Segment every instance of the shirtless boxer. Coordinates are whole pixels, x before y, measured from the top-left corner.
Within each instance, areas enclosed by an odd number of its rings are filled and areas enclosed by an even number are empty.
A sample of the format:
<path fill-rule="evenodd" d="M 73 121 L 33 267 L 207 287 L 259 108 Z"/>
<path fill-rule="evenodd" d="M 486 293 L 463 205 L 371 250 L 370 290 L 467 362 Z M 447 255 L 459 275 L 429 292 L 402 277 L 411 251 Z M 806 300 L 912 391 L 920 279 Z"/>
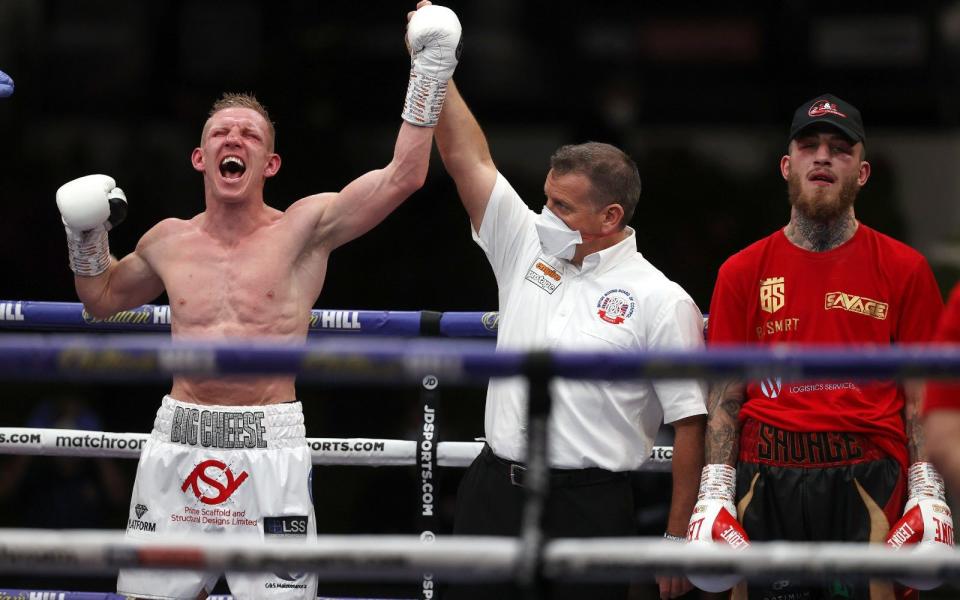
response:
<path fill-rule="evenodd" d="M 99 318 L 152 301 L 165 290 L 170 299 L 174 339 L 268 337 L 301 341 L 307 334 L 310 310 L 321 292 L 331 251 L 370 230 L 424 183 L 435 126 L 456 61 L 461 27 L 452 10 L 434 6 L 418 10 L 406 31 L 412 59 L 409 85 L 393 159 L 386 167 L 363 175 L 338 192 L 303 197 L 283 213 L 264 204 L 263 185 L 280 170 L 281 158 L 274 151 L 274 128 L 266 111 L 253 96 L 228 94 L 214 104 L 190 162 L 203 175 L 206 209 L 190 220 L 165 219 L 142 236 L 134 252 L 118 261 L 109 255 L 107 231 L 122 220 L 127 202 L 111 177 L 93 174 L 67 183 L 56 192 L 65 227 L 77 292 L 89 314 Z M 254 539 L 316 536 L 310 491 L 311 459 L 292 374 L 257 378 L 209 379 L 178 376 L 160 408 L 151 437 L 141 456 L 128 517 L 127 536 L 146 539 L 161 534 L 221 533 Z M 118 578 L 118 593 L 144 598 L 203 599 L 212 589 L 220 573 L 123 570 Z M 315 574 L 282 573 L 226 574 L 236 598 L 316 598 Z"/>

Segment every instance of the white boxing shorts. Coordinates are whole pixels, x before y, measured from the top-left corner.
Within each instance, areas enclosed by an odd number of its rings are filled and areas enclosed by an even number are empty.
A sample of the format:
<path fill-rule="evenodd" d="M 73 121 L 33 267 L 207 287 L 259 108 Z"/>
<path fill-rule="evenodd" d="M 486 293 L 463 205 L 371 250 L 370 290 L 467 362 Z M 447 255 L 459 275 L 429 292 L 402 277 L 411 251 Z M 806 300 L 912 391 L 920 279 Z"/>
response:
<path fill-rule="evenodd" d="M 305 541 L 316 538 L 316 524 L 311 491 L 312 464 L 299 401 L 265 406 L 221 406 L 188 404 L 165 396 L 140 458 L 128 516 L 126 537 L 146 540 L 162 535 L 226 535 L 233 539 Z M 221 573 L 211 572 L 129 569 L 119 571 L 117 593 L 142 598 L 194 600 L 202 590 L 211 592 Z M 295 599 L 315 599 L 318 581 L 315 574 L 281 572 L 273 573 L 226 573 L 231 593 L 239 600 L 258 598 Z"/>

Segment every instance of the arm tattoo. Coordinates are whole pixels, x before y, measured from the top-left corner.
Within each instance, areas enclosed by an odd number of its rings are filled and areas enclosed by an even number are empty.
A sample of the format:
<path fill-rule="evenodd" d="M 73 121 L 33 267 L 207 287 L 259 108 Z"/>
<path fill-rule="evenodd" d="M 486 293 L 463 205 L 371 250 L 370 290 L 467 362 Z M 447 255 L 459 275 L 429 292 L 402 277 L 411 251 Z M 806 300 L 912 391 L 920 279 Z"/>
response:
<path fill-rule="evenodd" d="M 708 401 L 708 418 L 705 444 L 706 460 L 708 464 L 720 463 L 736 466 L 739 449 L 739 423 L 738 418 L 741 407 L 745 399 L 745 384 L 741 381 L 726 381 L 717 383 L 711 386 Z"/>
<path fill-rule="evenodd" d="M 921 383 L 914 381 L 906 381 L 904 385 L 905 402 L 904 407 L 904 419 L 910 463 L 926 460 L 924 433 L 920 410 L 923 387 Z"/>

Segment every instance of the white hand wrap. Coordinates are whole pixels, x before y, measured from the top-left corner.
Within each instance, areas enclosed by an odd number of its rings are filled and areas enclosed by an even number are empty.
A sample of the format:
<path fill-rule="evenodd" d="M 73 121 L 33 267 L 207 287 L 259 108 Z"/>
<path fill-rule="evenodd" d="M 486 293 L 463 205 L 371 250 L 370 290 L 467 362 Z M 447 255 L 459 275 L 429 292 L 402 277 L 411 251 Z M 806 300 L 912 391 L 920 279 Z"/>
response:
<path fill-rule="evenodd" d="M 402 115 L 403 120 L 418 126 L 431 127 L 436 126 L 445 99 L 448 82 L 417 73 L 412 68 Z"/>
<path fill-rule="evenodd" d="M 109 250 L 108 236 L 106 226 L 100 225 L 93 229 L 77 232 L 66 226 L 67 242 L 70 268 L 77 276 L 94 277 L 100 275 L 109 268 L 111 258 Z"/>
<path fill-rule="evenodd" d="M 429 5 L 416 11 L 410 20 L 407 30 L 407 40 L 411 55 L 411 72 L 402 117 L 406 121 L 414 125 L 431 127 L 436 125 L 445 99 L 448 81 L 452 76 L 458 61 L 461 33 L 461 26 L 454 12 L 443 6 Z"/>
<path fill-rule="evenodd" d="M 910 467 L 908 471 L 908 495 L 910 500 L 919 499 L 925 497 L 937 499 L 941 501 L 945 501 L 945 483 L 942 477 L 936 470 L 930 462 L 915 462 Z"/>

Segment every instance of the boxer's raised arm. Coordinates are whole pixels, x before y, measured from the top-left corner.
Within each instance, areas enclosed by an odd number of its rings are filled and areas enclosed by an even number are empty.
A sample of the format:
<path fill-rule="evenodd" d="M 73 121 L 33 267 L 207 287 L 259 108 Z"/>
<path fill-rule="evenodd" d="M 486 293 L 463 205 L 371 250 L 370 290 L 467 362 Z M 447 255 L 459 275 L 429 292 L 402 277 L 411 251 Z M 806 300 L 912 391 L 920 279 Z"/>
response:
<path fill-rule="evenodd" d="M 424 183 L 428 168 L 434 128 L 443 105 L 448 83 L 458 61 L 461 27 L 456 15 L 448 8 L 426 4 L 412 14 L 407 27 L 407 42 L 411 55 L 410 78 L 402 116 L 403 120 L 391 162 L 384 168 L 366 173 L 346 186 L 339 194 L 327 196 L 315 229 L 315 241 L 331 250 L 365 233 L 381 221 Z"/>
<path fill-rule="evenodd" d="M 368 172 L 353 181 L 338 193 L 325 195 L 328 201 L 314 231 L 315 242 L 331 251 L 349 241 L 362 235 L 374 227 L 423 185 L 427 173 L 430 149 L 432 144 L 432 129 L 403 123 L 398 136 L 392 161 L 385 168 Z M 311 202 L 310 197 L 300 202 Z"/>
<path fill-rule="evenodd" d="M 125 219 L 127 208 L 126 197 L 120 188 L 116 187 L 114 179 L 105 175 L 91 175 L 68 182 L 59 188 L 56 195 L 58 207 L 66 230 L 70 265 L 75 274 L 75 284 L 78 295 L 88 312 L 96 318 L 105 318 L 121 310 L 136 307 L 154 299 L 164 290 L 161 280 L 141 255 L 135 252 L 118 261 L 109 254 L 108 231 Z M 138 245 L 138 250 L 152 238 L 149 231 Z"/>

